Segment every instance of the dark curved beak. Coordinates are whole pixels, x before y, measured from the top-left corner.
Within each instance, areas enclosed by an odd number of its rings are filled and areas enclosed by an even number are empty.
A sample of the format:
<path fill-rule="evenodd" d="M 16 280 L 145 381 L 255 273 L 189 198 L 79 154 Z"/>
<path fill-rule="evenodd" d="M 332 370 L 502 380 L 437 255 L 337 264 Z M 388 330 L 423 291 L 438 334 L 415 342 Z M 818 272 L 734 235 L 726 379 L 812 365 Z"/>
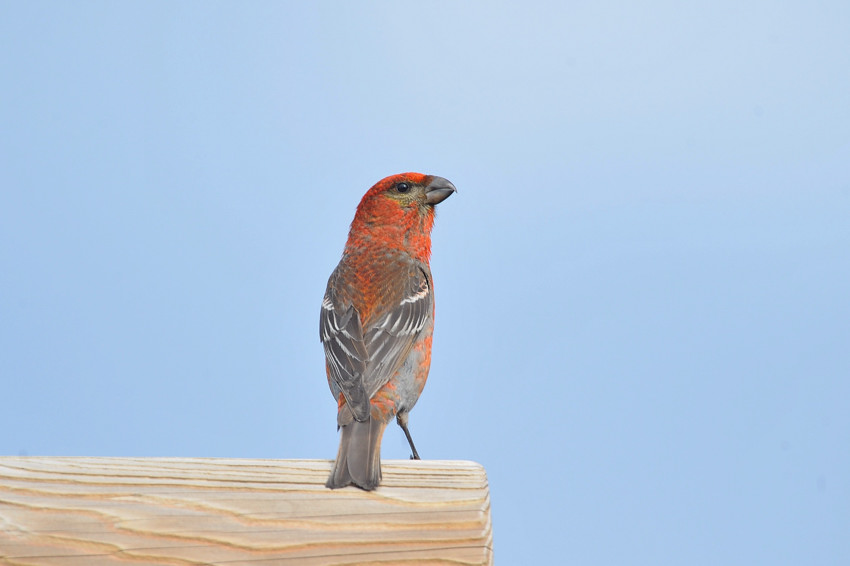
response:
<path fill-rule="evenodd" d="M 436 176 L 433 176 L 431 182 L 427 185 L 427 190 L 425 194 L 427 203 L 433 205 L 440 203 L 447 198 L 453 193 L 457 191 L 456 187 L 451 182 L 444 178 Z"/>

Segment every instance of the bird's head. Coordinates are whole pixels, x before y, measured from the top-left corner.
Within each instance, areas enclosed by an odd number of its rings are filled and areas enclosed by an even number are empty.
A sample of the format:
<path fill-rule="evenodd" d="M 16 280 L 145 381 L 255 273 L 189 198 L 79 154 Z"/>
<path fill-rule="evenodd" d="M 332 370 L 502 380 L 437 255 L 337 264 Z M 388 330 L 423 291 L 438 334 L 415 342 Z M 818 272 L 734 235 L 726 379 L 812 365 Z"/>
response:
<path fill-rule="evenodd" d="M 452 183 L 441 177 L 410 172 L 389 176 L 376 183 L 364 196 L 358 208 L 358 212 L 365 209 L 368 213 L 371 209 L 381 210 L 388 206 L 409 210 L 414 209 L 421 214 L 433 213 L 433 207 L 450 196 L 456 189 Z"/>
<path fill-rule="evenodd" d="M 384 178 L 367 191 L 359 204 L 349 235 L 349 245 L 375 244 L 409 250 L 415 256 L 427 259 L 430 255 L 430 233 L 433 226 L 435 206 L 457 191 L 452 183 L 441 177 L 410 172 L 395 175 Z"/>

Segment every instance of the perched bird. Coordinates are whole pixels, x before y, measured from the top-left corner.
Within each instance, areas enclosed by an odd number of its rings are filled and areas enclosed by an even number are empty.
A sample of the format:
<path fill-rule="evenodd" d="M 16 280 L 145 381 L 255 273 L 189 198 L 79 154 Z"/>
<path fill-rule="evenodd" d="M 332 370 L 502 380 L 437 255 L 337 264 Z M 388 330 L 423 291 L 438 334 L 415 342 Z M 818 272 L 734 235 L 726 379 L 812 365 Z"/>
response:
<path fill-rule="evenodd" d="M 373 490 L 381 481 L 380 444 L 386 425 L 394 416 L 405 433 L 415 459 L 420 459 L 408 429 L 408 414 L 418 400 L 426 381 L 430 366 L 434 311 L 433 283 L 429 263 L 431 251 L 431 233 L 435 216 L 435 206 L 456 191 L 454 185 L 444 178 L 416 173 L 404 173 L 385 178 L 368 190 L 358 206 L 341 260 L 330 277 L 321 307 L 320 338 L 324 347 L 328 383 L 338 405 L 337 423 L 342 432 L 338 454 L 326 486 L 330 488 L 340 488 L 353 484 L 365 490 Z"/>

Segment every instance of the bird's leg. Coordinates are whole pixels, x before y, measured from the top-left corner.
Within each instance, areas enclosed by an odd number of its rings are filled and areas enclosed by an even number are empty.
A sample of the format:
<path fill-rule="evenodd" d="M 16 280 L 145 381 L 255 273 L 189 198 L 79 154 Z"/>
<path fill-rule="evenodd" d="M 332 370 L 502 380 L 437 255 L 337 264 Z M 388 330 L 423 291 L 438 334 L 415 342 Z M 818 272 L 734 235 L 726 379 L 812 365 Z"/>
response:
<path fill-rule="evenodd" d="M 402 411 L 397 414 L 397 421 L 398 425 L 402 428 L 412 451 L 411 459 L 418 460 L 420 459 L 419 455 L 416 449 L 407 425 L 408 423 L 408 411 Z"/>

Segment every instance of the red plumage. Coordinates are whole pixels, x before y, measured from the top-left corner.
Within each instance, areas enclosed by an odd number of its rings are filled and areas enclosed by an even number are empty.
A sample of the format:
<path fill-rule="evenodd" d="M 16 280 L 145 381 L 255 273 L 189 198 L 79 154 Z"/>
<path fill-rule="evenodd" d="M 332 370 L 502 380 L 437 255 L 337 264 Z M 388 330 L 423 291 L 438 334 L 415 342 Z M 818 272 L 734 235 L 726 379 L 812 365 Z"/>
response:
<path fill-rule="evenodd" d="M 407 428 L 408 414 L 418 400 L 427 379 L 430 363 L 434 310 L 433 285 L 429 263 L 431 248 L 430 234 L 434 223 L 434 206 L 457 190 L 447 179 L 416 173 L 405 173 L 385 178 L 373 186 L 363 197 L 357 209 L 342 258 L 330 278 L 322 305 L 320 321 L 320 337 L 324 346 L 329 386 L 338 403 L 337 423 L 341 431 L 340 447 L 327 486 L 337 488 L 353 484 L 367 490 L 374 489 L 381 480 L 380 443 L 386 425 L 394 416 L 407 436 L 415 459 L 419 457 Z"/>

